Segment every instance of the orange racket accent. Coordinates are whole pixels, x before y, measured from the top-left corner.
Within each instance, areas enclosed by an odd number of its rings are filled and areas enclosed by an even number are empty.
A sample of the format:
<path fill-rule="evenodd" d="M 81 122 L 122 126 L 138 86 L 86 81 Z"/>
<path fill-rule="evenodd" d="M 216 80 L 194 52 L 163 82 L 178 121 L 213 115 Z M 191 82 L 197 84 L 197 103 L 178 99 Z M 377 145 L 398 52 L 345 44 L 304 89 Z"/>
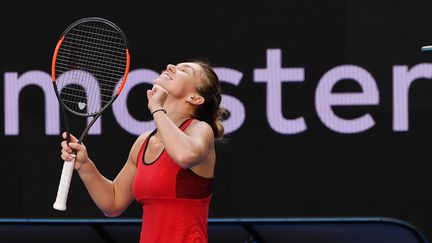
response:
<path fill-rule="evenodd" d="M 55 49 L 53 57 L 51 73 L 52 77 L 52 81 L 55 82 L 56 78 L 55 68 L 56 60 L 58 53 L 60 47 L 65 37 L 66 36 L 62 36 L 62 37 L 57 44 Z"/>
<path fill-rule="evenodd" d="M 126 82 L 127 77 L 129 72 L 130 60 L 130 56 L 129 51 L 130 50 L 126 49 L 126 66 L 125 73 L 123 79 L 123 80 L 119 88 L 118 87 L 117 95 L 119 95 L 124 86 Z"/>

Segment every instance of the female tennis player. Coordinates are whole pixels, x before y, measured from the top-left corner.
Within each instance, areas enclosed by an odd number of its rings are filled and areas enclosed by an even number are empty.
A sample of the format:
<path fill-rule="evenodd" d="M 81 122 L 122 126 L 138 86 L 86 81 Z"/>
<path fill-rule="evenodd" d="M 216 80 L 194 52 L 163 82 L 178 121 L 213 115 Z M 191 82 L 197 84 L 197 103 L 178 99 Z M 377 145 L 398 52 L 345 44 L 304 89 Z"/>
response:
<path fill-rule="evenodd" d="M 138 137 L 131 149 L 129 156 L 124 166 L 115 179 L 111 181 L 100 174 L 95 165 L 88 156 L 85 145 L 76 143 L 75 136 L 70 143 L 62 142 L 62 159 L 68 161 L 72 159 L 74 149 L 77 153 L 75 168 L 93 200 L 106 216 L 113 217 L 120 215 L 134 199 L 143 204 L 143 212 L 140 242 L 168 242 L 172 243 L 207 242 L 207 221 L 216 156 L 214 144 L 214 140 L 221 137 L 224 131 L 221 121 L 223 110 L 219 107 L 221 99 L 221 91 L 218 77 L 208 64 L 203 62 L 187 62 L 174 65 L 168 65 L 165 71 L 155 80 L 152 89 L 147 91 L 148 107 L 153 117 L 156 127 L 154 131 L 146 132 Z"/>

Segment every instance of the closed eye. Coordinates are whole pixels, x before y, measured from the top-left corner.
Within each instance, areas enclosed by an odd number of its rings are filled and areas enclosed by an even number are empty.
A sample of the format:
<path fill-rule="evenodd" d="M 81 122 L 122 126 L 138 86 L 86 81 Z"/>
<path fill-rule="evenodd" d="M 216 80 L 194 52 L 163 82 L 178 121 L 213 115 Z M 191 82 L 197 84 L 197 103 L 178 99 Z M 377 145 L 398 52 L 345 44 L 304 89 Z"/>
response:
<path fill-rule="evenodd" d="M 186 72 L 185 73 L 189 74 L 191 73 L 186 70 L 188 69 L 182 66 L 181 67 L 177 67 L 177 71 L 178 70 L 182 72 Z"/>
<path fill-rule="evenodd" d="M 179 65 L 177 66 L 179 71 L 185 72 L 189 74 L 194 75 L 195 71 L 191 66 L 185 64 L 181 64 L 181 66 Z M 189 70 L 190 70 L 190 72 L 186 71 Z"/>

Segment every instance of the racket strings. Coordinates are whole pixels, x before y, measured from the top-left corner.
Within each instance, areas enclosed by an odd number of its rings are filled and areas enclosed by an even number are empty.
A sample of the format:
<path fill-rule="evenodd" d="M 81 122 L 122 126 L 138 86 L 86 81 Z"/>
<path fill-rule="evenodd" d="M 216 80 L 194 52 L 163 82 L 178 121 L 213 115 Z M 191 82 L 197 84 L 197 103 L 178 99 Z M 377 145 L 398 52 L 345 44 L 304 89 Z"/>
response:
<path fill-rule="evenodd" d="M 93 69 L 87 69 L 85 70 L 89 70 L 94 74 L 98 74 L 98 76 L 106 78 L 106 84 L 105 83 L 101 83 L 101 85 L 105 85 L 109 84 L 110 83 L 116 84 L 119 81 L 112 76 L 108 76 L 106 75 L 106 71 L 104 72 L 100 71 L 103 70 L 105 68 L 100 68 L 99 70 Z M 63 64 L 58 64 L 59 71 L 64 72 L 70 71 L 70 68 L 67 67 L 62 65 Z M 119 72 L 112 72 L 118 75 L 124 75 Z M 107 69 L 105 69 L 105 70 L 109 70 Z M 110 84 L 109 86 L 111 86 Z M 111 82 L 110 81 L 111 79 Z"/>
<path fill-rule="evenodd" d="M 69 47 L 66 42 L 61 50 L 59 50 L 59 54 L 60 56 L 65 55 L 67 56 L 69 53 L 73 52 L 76 54 L 84 56 L 90 60 L 95 60 L 95 58 L 94 56 L 90 56 L 86 53 L 84 52 L 80 52 L 77 50 L 73 50 L 73 51 L 69 49 L 68 51 L 67 47 Z M 118 60 L 118 54 L 117 56 L 106 54 L 105 56 L 101 56 L 101 60 L 97 60 L 103 63 L 109 63 L 113 61 L 118 63 L 126 65 L 125 60 L 123 63 L 122 61 L 124 60 Z M 70 46 L 71 49 L 74 49 L 75 47 Z"/>
<path fill-rule="evenodd" d="M 96 46 L 95 47 L 96 50 L 105 50 L 105 48 L 110 48 L 113 53 L 121 53 L 122 50 L 121 46 L 117 47 L 116 48 L 117 43 L 108 40 L 103 43 L 100 43 Z M 76 44 L 78 45 L 93 44 L 98 41 L 99 41 L 99 39 L 91 37 L 88 37 L 87 40 L 85 40 L 81 39 L 82 36 L 72 33 L 69 34 L 69 39 L 71 39 L 71 40 L 75 37 L 77 38 L 74 40 L 79 40 L 81 43 Z M 88 32 L 82 32 L 85 33 L 90 33 Z"/>
<path fill-rule="evenodd" d="M 86 22 L 75 26 L 66 34 L 58 52 L 56 67 L 57 85 L 61 98 L 64 102 L 65 106 L 75 112 L 86 115 L 90 115 L 96 113 L 104 107 L 109 104 L 116 94 L 115 90 L 118 83 L 123 81 L 123 78 L 127 64 L 126 57 L 126 44 L 124 39 L 120 33 L 110 25 L 102 22 Z"/>

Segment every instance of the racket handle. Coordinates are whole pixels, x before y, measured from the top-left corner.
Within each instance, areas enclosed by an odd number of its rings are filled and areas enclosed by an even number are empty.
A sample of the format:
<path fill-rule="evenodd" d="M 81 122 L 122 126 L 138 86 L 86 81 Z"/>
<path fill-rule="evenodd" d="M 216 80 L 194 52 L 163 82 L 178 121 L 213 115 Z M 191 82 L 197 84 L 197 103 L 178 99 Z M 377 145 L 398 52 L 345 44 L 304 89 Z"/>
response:
<path fill-rule="evenodd" d="M 53 203 L 53 208 L 57 210 L 64 211 L 66 210 L 66 203 L 69 191 L 71 181 L 74 169 L 75 158 L 74 158 L 70 161 L 66 161 L 64 162 L 61 176 L 57 194 L 56 200 L 54 204 Z"/>

